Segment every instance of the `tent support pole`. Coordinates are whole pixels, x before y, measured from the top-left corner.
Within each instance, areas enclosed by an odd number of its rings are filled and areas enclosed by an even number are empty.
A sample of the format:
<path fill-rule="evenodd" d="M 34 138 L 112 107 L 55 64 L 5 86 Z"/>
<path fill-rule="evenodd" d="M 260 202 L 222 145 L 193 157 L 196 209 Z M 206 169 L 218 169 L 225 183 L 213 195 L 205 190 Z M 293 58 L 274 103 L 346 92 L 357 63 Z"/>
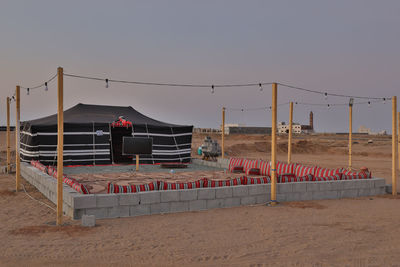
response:
<path fill-rule="evenodd" d="M 11 171 L 11 163 L 10 138 L 10 99 L 11 98 L 7 97 L 7 132 L 6 136 L 7 150 L 7 173 L 10 173 Z"/>
<path fill-rule="evenodd" d="M 392 195 L 397 195 L 397 161 L 398 153 L 397 134 L 397 118 L 396 120 L 397 114 L 397 96 L 393 96 L 392 99 Z"/>
<path fill-rule="evenodd" d="M 139 155 L 136 155 L 136 171 L 139 171 Z"/>
<path fill-rule="evenodd" d="M 276 138 L 277 126 L 277 83 L 273 83 L 272 86 L 272 122 L 271 143 L 271 204 L 272 206 L 276 205 L 277 201 L 276 196 L 276 185 L 277 181 L 276 172 L 276 155 L 277 149 L 276 144 L 277 136 Z"/>
<path fill-rule="evenodd" d="M 64 130 L 63 105 L 63 68 L 59 67 L 57 71 L 58 81 L 58 112 L 57 116 L 58 120 L 58 140 L 57 149 L 58 153 L 57 158 L 57 214 L 56 225 L 62 225 L 63 201 L 63 146 L 64 142 L 63 138 Z"/>
<path fill-rule="evenodd" d="M 349 104 L 349 132 L 348 149 L 348 169 L 351 170 L 352 168 L 352 104 Z"/>
<path fill-rule="evenodd" d="M 292 137 L 293 131 L 292 133 L 293 123 L 293 102 L 290 102 L 289 122 L 289 126 L 288 141 L 288 164 L 292 163 L 291 162 L 292 150 Z"/>
<path fill-rule="evenodd" d="M 16 192 L 18 192 L 20 188 L 20 139 L 20 86 L 16 86 L 16 123 L 15 127 L 16 149 Z"/>

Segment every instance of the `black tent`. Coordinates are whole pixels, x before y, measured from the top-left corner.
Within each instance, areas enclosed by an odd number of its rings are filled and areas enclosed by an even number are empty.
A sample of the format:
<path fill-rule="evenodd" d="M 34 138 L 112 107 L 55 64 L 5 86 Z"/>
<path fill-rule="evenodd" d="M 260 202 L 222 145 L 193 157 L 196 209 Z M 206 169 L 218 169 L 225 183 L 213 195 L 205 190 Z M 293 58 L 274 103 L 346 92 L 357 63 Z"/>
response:
<path fill-rule="evenodd" d="M 140 163 L 153 164 L 167 162 L 190 162 L 191 156 L 192 126 L 175 125 L 155 120 L 142 114 L 131 107 L 110 106 L 78 104 L 64 112 L 64 165 L 107 164 L 125 162 L 132 162 L 132 157 L 121 156 L 122 136 L 147 137 L 153 139 L 153 155 L 140 155 Z M 57 113 L 50 116 L 22 123 L 20 153 L 22 161 L 38 160 L 44 164 L 49 165 L 55 164 L 57 159 Z M 121 116 L 132 124 L 132 126 L 122 127 L 112 127 L 112 123 Z"/>

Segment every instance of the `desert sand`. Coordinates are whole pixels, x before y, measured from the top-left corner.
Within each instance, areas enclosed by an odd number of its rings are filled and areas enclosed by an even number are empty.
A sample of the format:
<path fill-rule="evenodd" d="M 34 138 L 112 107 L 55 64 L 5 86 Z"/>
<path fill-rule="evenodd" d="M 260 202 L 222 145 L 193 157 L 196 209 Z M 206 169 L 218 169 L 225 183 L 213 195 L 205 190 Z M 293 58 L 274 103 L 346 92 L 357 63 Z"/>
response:
<path fill-rule="evenodd" d="M 23 192 L 14 193 L 15 181 L 14 175 L 0 175 L 0 265 L 5 266 L 85 266 L 89 265 L 108 266 L 115 264 L 125 266 L 395 266 L 400 264 L 400 231 L 398 227 L 400 203 L 400 198 L 388 195 L 365 198 L 296 202 L 283 203 L 275 207 L 260 205 L 195 212 L 99 220 L 94 228 L 82 228 L 79 222 L 64 217 L 65 227 L 54 227 L 55 211 L 31 199 Z M 326 167 L 347 166 L 346 140 L 334 140 L 331 135 L 315 137 L 302 137 L 294 142 L 309 142 L 305 152 L 301 143 L 293 156 L 294 161 Z M 389 182 L 391 172 L 390 139 L 378 137 L 371 146 L 360 140 L 354 146 L 354 167 L 368 166 L 376 176 L 383 177 Z M 261 136 L 241 136 L 227 141 L 227 152 L 233 156 L 268 159 L 268 139 Z M 23 180 L 26 189 L 29 194 L 54 208 L 55 206 L 33 187 Z M 199 135 L 194 137 L 194 152 L 204 136 Z M 285 147 L 281 145 L 278 159 L 286 160 Z M 281 137 L 279 142 L 284 144 L 285 138 Z M 2 147 L 4 138 L 0 135 Z"/>

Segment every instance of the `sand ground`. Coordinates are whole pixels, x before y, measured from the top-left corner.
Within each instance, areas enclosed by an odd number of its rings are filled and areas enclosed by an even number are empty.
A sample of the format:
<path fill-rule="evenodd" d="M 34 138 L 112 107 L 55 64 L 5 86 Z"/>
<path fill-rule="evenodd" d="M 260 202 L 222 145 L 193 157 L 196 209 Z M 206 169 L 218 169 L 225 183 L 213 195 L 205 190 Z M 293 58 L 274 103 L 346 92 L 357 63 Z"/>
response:
<path fill-rule="evenodd" d="M 66 225 L 62 227 L 54 227 L 55 211 L 31 199 L 23 192 L 14 193 L 14 175 L 0 175 L 0 266 L 86 266 L 90 264 L 98 266 L 108 266 L 116 264 L 123 266 L 390 266 L 400 266 L 400 231 L 398 224 L 400 217 L 400 197 L 394 198 L 388 195 L 364 198 L 283 203 L 275 208 L 262 205 L 184 213 L 100 220 L 94 228 L 79 227 L 79 222 L 64 218 Z M 327 137 L 307 138 L 308 146 L 300 143 L 297 152 L 295 147 L 294 161 L 328 167 L 346 166 L 347 158 L 343 140 L 332 140 Z M 376 174 L 390 181 L 390 140 L 383 138 L 374 142 L 372 147 L 360 140 L 356 146 L 355 167 L 367 166 Z M 231 139 L 226 150 L 234 156 L 247 156 L 253 158 L 267 158 L 268 140 L 250 136 L 241 140 Z M 23 180 L 28 193 L 53 207 L 47 199 L 33 187 Z M 279 159 L 285 160 L 284 146 L 280 146 Z M 201 142 L 202 136 L 195 136 L 193 149 Z M 296 138 L 296 142 L 305 141 Z"/>

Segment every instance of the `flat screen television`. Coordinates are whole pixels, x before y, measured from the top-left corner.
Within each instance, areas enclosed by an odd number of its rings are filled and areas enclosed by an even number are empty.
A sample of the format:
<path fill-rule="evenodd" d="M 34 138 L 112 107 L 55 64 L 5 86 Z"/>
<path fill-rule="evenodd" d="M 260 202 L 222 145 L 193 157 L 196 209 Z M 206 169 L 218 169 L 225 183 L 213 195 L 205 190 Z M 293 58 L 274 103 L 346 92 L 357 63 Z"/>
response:
<path fill-rule="evenodd" d="M 125 155 L 151 155 L 152 153 L 152 146 L 153 142 L 152 138 L 123 136 L 123 141 L 122 148 L 122 154 Z"/>

